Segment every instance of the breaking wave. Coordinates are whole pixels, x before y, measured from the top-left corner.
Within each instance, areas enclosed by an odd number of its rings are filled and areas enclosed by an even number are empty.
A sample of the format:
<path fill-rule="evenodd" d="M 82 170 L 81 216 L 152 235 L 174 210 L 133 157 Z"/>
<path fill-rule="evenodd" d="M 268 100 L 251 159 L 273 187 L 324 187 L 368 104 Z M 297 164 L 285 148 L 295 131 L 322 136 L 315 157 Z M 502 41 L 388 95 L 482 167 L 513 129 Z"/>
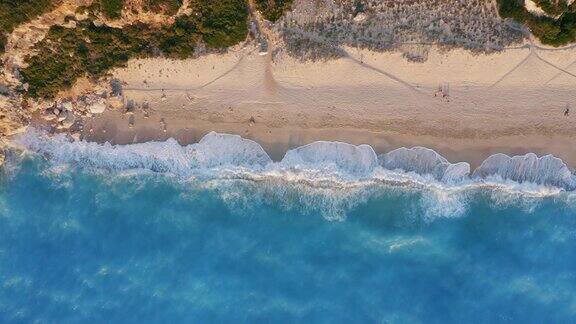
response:
<path fill-rule="evenodd" d="M 150 142 L 128 145 L 112 145 L 108 143 L 102 144 L 83 141 L 71 141 L 63 134 L 50 136 L 32 129 L 21 137 L 20 141 L 26 148 L 46 155 L 56 162 L 74 164 L 79 166 L 101 168 L 115 170 L 138 169 L 145 169 L 157 172 L 171 173 L 182 176 L 192 176 L 197 171 L 215 169 L 228 166 L 239 168 L 243 167 L 257 170 L 273 162 L 260 145 L 253 141 L 244 139 L 237 135 L 221 134 L 212 132 L 203 137 L 200 142 L 186 146 L 182 146 L 172 138 L 162 142 Z"/>
<path fill-rule="evenodd" d="M 26 149 L 45 156 L 58 167 L 73 166 L 90 169 L 116 171 L 127 171 L 130 175 L 139 170 L 173 175 L 186 181 L 194 181 L 195 185 L 218 191 L 226 203 L 233 207 L 254 205 L 257 201 L 278 203 L 289 209 L 294 208 L 313 213 L 318 213 L 330 220 L 345 219 L 347 211 L 380 194 L 409 194 L 412 202 L 422 208 L 424 219 L 435 219 L 441 217 L 459 217 L 467 213 L 471 195 L 478 191 L 498 205 L 519 204 L 528 211 L 547 197 L 560 197 L 572 206 L 576 192 L 576 177 L 563 161 L 550 155 L 539 158 L 533 154 L 511 157 L 501 154 L 492 155 L 472 173 L 468 162 L 452 163 L 433 150 L 421 147 L 402 148 L 377 156 L 372 147 L 365 145 L 355 145 L 339 142 L 320 141 L 289 150 L 281 161 L 275 163 L 258 143 L 239 136 L 212 132 L 204 136 L 198 143 L 182 146 L 175 140 L 124 145 L 114 145 L 72 140 L 64 134 L 52 135 L 31 128 L 16 141 Z"/>
<path fill-rule="evenodd" d="M 380 155 L 379 159 L 382 167 L 391 170 L 400 170 L 406 172 L 414 172 L 421 175 L 430 175 L 439 181 L 447 183 L 453 183 L 460 182 L 466 179 L 470 173 L 470 165 L 465 162 L 456 163 L 454 164 L 449 162 L 442 156 L 433 150 L 422 147 L 416 147 L 412 148 L 400 148 L 385 154 Z"/>
<path fill-rule="evenodd" d="M 320 170 L 331 173 L 339 173 L 342 177 L 347 176 L 359 177 L 366 176 L 373 172 L 378 164 L 376 154 L 370 145 L 361 145 L 357 146 L 346 143 L 336 142 L 319 141 L 290 150 L 286 153 L 282 161 L 278 163 L 277 167 L 300 170 Z"/>
<path fill-rule="evenodd" d="M 571 191 L 576 190 L 576 177 L 562 160 L 551 155 L 539 157 L 532 153 L 521 156 L 510 157 L 504 154 L 496 154 L 489 157 L 471 174 L 470 166 L 467 162 L 452 163 L 436 152 L 425 147 L 400 148 L 378 156 L 369 145 L 353 145 L 348 143 L 320 141 L 289 150 L 281 161 L 275 163 L 257 142 L 234 135 L 210 132 L 197 143 L 183 146 L 173 139 L 157 142 L 123 145 L 100 144 L 92 142 L 70 140 L 65 134 L 50 135 L 32 128 L 16 140 L 29 150 L 48 156 L 52 161 L 80 166 L 116 170 L 143 169 L 186 177 L 230 178 L 235 176 L 256 179 L 264 177 L 281 177 L 287 180 L 306 181 L 313 183 L 325 181 L 349 185 L 377 181 L 402 184 L 411 183 L 446 188 L 480 185 L 493 186 L 507 186 L 515 190 L 531 192 L 537 190 L 546 192 Z"/>
<path fill-rule="evenodd" d="M 539 157 L 532 153 L 521 156 L 517 156 L 511 157 L 507 155 L 499 153 L 491 156 L 484 161 L 474 172 L 473 177 L 480 179 L 494 177 L 498 177 L 502 179 L 508 179 L 520 183 L 525 182 L 558 187 L 570 190 L 576 189 L 576 178 L 562 160 L 551 155 Z"/>

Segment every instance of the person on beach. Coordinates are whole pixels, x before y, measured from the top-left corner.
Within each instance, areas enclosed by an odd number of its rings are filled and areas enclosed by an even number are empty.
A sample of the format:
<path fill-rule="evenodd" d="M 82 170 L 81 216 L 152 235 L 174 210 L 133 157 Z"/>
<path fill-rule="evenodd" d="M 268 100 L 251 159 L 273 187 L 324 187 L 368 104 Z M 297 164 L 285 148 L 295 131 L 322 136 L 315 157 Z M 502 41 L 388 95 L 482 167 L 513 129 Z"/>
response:
<path fill-rule="evenodd" d="M 567 105 L 564 112 L 564 116 L 569 116 L 570 110 L 569 106 Z"/>

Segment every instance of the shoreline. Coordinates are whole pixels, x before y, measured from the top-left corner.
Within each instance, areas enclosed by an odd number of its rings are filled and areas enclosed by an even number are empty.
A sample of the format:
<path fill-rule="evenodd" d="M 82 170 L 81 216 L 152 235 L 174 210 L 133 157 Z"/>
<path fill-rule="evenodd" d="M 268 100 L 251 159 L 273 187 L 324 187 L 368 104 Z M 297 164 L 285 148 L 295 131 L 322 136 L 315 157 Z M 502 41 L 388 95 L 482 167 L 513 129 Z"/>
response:
<path fill-rule="evenodd" d="M 254 141 L 261 145 L 273 161 L 280 161 L 287 151 L 316 141 L 327 141 L 342 142 L 355 145 L 366 144 L 371 146 L 379 155 L 401 147 L 410 148 L 420 146 L 434 150 L 452 163 L 468 162 L 473 170 L 490 156 L 497 153 L 503 153 L 510 156 L 534 153 L 539 156 L 551 154 L 561 159 L 571 168 L 576 168 L 576 150 L 571 149 L 573 140 L 564 136 L 554 136 L 533 134 L 529 135 L 512 135 L 481 139 L 475 138 L 455 138 L 424 135 L 405 134 L 394 132 L 379 132 L 363 129 L 338 128 L 311 129 L 292 127 L 283 127 L 273 128 L 255 123 L 215 123 L 195 120 L 194 127 L 185 126 L 191 119 L 173 117 L 168 118 L 153 114 L 146 118 L 142 112 L 126 115 L 119 112 L 108 112 L 87 122 L 81 136 L 85 140 L 100 143 L 108 142 L 121 145 L 157 141 L 164 141 L 172 137 L 182 145 L 197 143 L 203 136 L 212 131 L 237 135 Z M 135 127 L 127 127 L 131 115 L 138 121 Z M 159 125 L 162 118 L 167 125 L 165 133 Z"/>
<path fill-rule="evenodd" d="M 277 130 L 273 135 L 255 128 L 246 136 L 234 135 L 234 132 L 210 131 L 206 134 L 198 129 L 179 130 L 180 139 L 167 131 L 158 136 L 143 129 L 130 135 L 146 135 L 150 138 L 135 138 L 123 144 L 127 132 L 116 132 L 112 129 L 102 132 L 103 140 L 114 138 L 113 142 L 106 141 L 106 145 L 98 144 L 98 138 L 74 137 L 83 141 L 73 141 L 67 136 L 51 136 L 49 132 L 32 130 L 17 141 L 20 147 L 60 163 L 113 170 L 141 169 L 187 177 L 195 175 L 229 179 L 238 176 L 241 180 L 248 174 L 248 181 L 252 177 L 269 176 L 290 179 L 304 177 L 305 181 L 325 180 L 324 175 L 332 177 L 338 181 L 372 180 L 403 184 L 407 181 L 415 184 L 446 185 L 465 190 L 471 184 L 491 187 L 501 187 L 530 194 L 543 195 L 556 194 L 563 191 L 572 192 L 576 189 L 576 173 L 561 157 L 549 155 L 539 155 L 532 151 L 524 152 L 525 147 L 503 149 L 483 143 L 464 149 L 460 147 L 441 149 L 429 146 L 395 145 L 385 141 L 385 135 L 370 134 L 366 137 L 361 131 L 323 130 L 305 131 L 292 129 L 290 142 L 278 142 L 282 135 Z M 365 138 L 384 140 L 375 144 L 364 140 Z M 341 136 L 342 140 L 334 140 L 335 136 Z M 261 140 L 267 138 L 275 141 L 267 142 Z M 382 150 L 377 144 L 390 149 Z"/>
<path fill-rule="evenodd" d="M 553 50 L 527 45 L 496 53 L 476 55 L 464 50 L 456 49 L 448 51 L 432 47 L 427 61 L 422 63 L 409 62 L 398 52 L 379 53 L 349 48 L 350 57 L 322 62 L 301 62 L 281 53 L 273 58 L 271 53 L 262 56 L 250 45 L 222 54 L 212 54 L 195 59 L 176 61 L 160 58 L 130 60 L 127 67 L 113 70 L 110 77 L 121 81 L 123 88 L 121 97 L 106 96 L 107 108 L 104 112 L 82 117 L 81 138 L 91 141 L 121 144 L 163 140 L 173 137 L 182 144 L 194 143 L 210 131 L 234 134 L 257 141 L 274 160 L 279 160 L 287 150 L 319 140 L 344 142 L 352 144 L 369 144 L 379 154 L 401 147 L 423 146 L 434 150 L 452 162 L 469 162 L 474 169 L 491 154 L 523 155 L 531 152 L 540 156 L 550 154 L 562 159 L 572 168 L 576 167 L 576 110 L 565 116 L 564 109 L 576 107 L 576 46 Z M 79 129 L 69 129 L 72 134 Z"/>

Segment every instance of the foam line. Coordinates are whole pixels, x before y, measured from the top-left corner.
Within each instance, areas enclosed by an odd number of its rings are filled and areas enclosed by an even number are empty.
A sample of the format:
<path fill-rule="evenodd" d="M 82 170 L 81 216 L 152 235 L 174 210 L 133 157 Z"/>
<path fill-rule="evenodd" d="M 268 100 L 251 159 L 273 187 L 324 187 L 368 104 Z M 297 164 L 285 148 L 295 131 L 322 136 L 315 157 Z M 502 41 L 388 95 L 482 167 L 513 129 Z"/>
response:
<path fill-rule="evenodd" d="M 463 162 L 453 164 L 432 149 L 422 147 L 406 148 L 403 147 L 379 156 L 380 165 L 386 169 L 393 170 L 401 170 L 407 172 L 413 172 L 420 175 L 430 175 L 439 181 L 449 183 L 455 183 L 460 182 L 469 177 L 470 171 L 470 164 Z"/>
<path fill-rule="evenodd" d="M 473 173 L 473 178 L 480 178 L 499 177 L 521 183 L 525 182 L 560 187 L 569 190 L 574 190 L 576 187 L 576 179 L 567 166 L 562 160 L 551 155 L 539 157 L 532 153 L 521 156 L 517 156 L 511 157 L 504 154 L 500 153 L 491 156 L 484 161 Z"/>
<path fill-rule="evenodd" d="M 335 170 L 345 172 L 350 174 L 365 175 L 371 173 L 378 164 L 376 154 L 371 146 L 367 145 L 362 145 L 356 146 L 351 144 L 339 142 L 319 141 L 290 150 L 286 153 L 280 164 L 285 167 L 309 169 L 322 168 Z"/>
<path fill-rule="evenodd" d="M 539 157 L 532 153 L 511 157 L 504 154 L 495 154 L 487 159 L 470 175 L 470 166 L 467 162 L 452 163 L 436 152 L 425 147 L 400 148 L 377 157 L 372 147 L 368 145 L 355 145 L 339 142 L 319 141 L 290 150 L 280 162 L 273 162 L 259 144 L 239 136 L 212 132 L 204 136 L 199 143 L 182 146 L 174 139 L 158 142 L 122 145 L 101 144 L 83 141 L 72 141 L 62 134 L 52 136 L 32 128 L 18 138 L 18 142 L 29 150 L 46 155 L 53 162 L 113 170 L 142 169 L 188 177 L 201 176 L 215 177 L 249 177 L 255 179 L 266 177 L 277 177 L 291 181 L 304 181 L 311 184 L 334 184 L 352 186 L 367 182 L 410 183 L 444 188 L 482 185 L 504 187 L 517 191 L 543 192 L 576 191 L 576 177 L 562 160 L 551 155 Z"/>

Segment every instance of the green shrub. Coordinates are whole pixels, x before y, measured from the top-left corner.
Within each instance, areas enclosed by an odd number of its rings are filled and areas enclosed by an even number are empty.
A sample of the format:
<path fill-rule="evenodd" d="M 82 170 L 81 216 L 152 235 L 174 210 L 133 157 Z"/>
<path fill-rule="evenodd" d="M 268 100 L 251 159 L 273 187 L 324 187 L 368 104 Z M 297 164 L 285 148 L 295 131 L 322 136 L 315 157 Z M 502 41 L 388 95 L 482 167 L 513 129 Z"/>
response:
<path fill-rule="evenodd" d="M 111 67 L 121 65 L 128 60 L 124 58 L 129 50 L 133 50 L 135 41 L 127 38 L 123 35 L 121 30 L 108 27 L 97 27 L 89 23 L 79 24 L 79 28 L 71 29 L 55 26 L 51 27 L 46 38 L 34 47 L 41 51 L 38 55 L 27 58 L 28 66 L 21 71 L 24 80 L 29 83 L 29 95 L 33 97 L 51 98 L 59 91 L 70 87 L 80 77 L 87 75 L 97 76 Z"/>
<path fill-rule="evenodd" d="M 566 0 L 553 0 L 555 1 L 549 0 L 534 0 L 534 1 L 543 11 L 552 16 L 557 16 L 561 15 L 565 12 L 566 12 L 570 9 Z"/>
<path fill-rule="evenodd" d="M 511 18 L 529 27 L 533 35 L 535 36 L 544 44 L 555 46 L 561 46 L 576 41 L 576 2 L 569 6 L 566 4 L 563 6 L 561 1 L 557 3 L 552 3 L 546 0 L 537 0 L 537 4 L 544 7 L 546 12 L 555 16 L 559 16 L 557 19 L 549 17 L 538 17 L 529 12 L 525 7 L 523 1 L 515 0 L 498 0 L 499 12 L 502 17 Z"/>
<path fill-rule="evenodd" d="M 0 34 L 0 54 L 2 54 L 4 52 L 7 41 L 7 39 L 6 35 L 2 34 Z"/>
<path fill-rule="evenodd" d="M 194 52 L 194 47 L 195 45 L 201 37 L 198 30 L 200 24 L 199 19 L 193 15 L 191 16 L 184 16 L 178 17 L 173 25 L 163 30 L 160 37 L 157 40 L 157 47 L 168 57 L 179 59 L 183 59 L 191 56 Z"/>
<path fill-rule="evenodd" d="M 290 10 L 293 0 L 256 0 L 256 5 L 257 9 L 261 12 L 264 18 L 272 22 L 277 21 L 282 15 L 286 11 Z"/>
<path fill-rule="evenodd" d="M 197 0 L 191 3 L 192 11 L 199 16 L 198 25 L 198 29 L 207 45 L 214 48 L 224 48 L 235 44 L 245 39 L 247 34 L 247 25 L 248 11 L 246 2 L 242 0 Z"/>
<path fill-rule="evenodd" d="M 119 19 L 121 16 L 121 12 L 123 8 L 124 2 L 123 4 L 123 0 L 100 0 L 100 8 L 101 10 L 107 18 L 112 19 Z"/>
<path fill-rule="evenodd" d="M 155 12 L 164 13 L 168 15 L 175 15 L 183 4 L 182 0 L 144 0 L 143 5 L 144 9 Z"/>
<path fill-rule="evenodd" d="M 10 33 L 19 25 L 29 21 L 46 12 L 52 10 L 55 6 L 61 2 L 61 0 L 0 0 L 0 54 L 4 52 L 6 41 L 6 34 Z"/>

